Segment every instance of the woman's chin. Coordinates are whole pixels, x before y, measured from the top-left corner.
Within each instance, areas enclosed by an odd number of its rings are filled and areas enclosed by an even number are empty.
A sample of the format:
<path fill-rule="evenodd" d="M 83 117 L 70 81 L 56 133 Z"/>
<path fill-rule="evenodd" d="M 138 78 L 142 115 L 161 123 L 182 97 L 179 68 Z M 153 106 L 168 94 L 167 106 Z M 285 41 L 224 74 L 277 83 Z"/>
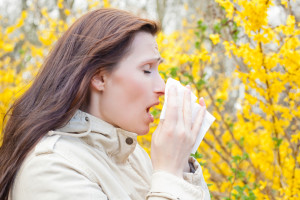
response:
<path fill-rule="evenodd" d="M 147 127 L 144 127 L 140 129 L 135 132 L 136 133 L 141 136 L 148 134 L 149 130 L 149 126 L 145 126 Z"/>

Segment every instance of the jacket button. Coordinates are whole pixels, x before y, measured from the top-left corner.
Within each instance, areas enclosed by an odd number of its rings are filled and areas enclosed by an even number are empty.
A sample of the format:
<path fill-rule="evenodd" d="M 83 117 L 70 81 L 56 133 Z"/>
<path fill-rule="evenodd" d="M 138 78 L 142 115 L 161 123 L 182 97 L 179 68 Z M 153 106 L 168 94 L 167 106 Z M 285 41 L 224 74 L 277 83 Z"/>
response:
<path fill-rule="evenodd" d="M 88 123 L 89 119 L 88 116 L 87 118 L 86 116 L 85 119 Z"/>
<path fill-rule="evenodd" d="M 127 139 L 126 137 L 126 142 L 129 146 L 130 145 L 133 143 L 133 139 L 129 137 Z"/>

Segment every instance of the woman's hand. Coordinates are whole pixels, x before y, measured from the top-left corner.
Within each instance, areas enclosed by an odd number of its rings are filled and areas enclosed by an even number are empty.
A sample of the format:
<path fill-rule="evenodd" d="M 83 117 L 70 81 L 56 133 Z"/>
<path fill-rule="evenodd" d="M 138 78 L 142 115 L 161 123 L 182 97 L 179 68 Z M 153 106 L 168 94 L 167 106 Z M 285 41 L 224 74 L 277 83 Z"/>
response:
<path fill-rule="evenodd" d="M 198 113 L 195 121 L 192 126 L 192 119 L 191 102 L 190 87 L 184 94 L 183 106 L 178 104 L 178 100 L 177 92 L 175 87 L 171 87 L 169 90 L 168 101 L 166 111 L 166 116 L 164 121 L 161 120 L 155 132 L 153 133 L 151 145 L 151 158 L 154 170 L 161 170 L 166 171 L 180 177 L 182 177 L 185 166 L 188 164 L 188 159 L 190 155 L 191 150 L 195 142 L 203 120 L 206 108 L 202 97 L 199 102 L 201 106 L 201 108 Z"/>

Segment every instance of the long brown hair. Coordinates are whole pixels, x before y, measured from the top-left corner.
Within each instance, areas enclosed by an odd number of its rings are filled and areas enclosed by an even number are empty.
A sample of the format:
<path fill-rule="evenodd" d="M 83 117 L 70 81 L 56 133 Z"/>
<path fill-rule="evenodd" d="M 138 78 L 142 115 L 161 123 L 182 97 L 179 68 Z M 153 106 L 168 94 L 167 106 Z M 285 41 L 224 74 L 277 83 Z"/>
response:
<path fill-rule="evenodd" d="M 28 153 L 48 131 L 61 127 L 68 122 L 78 109 L 86 110 L 85 109 L 89 101 L 89 86 L 91 78 L 101 70 L 112 71 L 116 65 L 128 51 L 133 39 L 134 34 L 139 31 L 145 31 L 154 35 L 160 30 L 160 26 L 155 21 L 140 18 L 128 12 L 116 9 L 100 9 L 90 12 L 78 19 L 62 36 L 57 42 L 46 59 L 41 69 L 30 88 L 12 105 L 4 117 L 3 121 L 8 117 L 3 133 L 3 142 L 0 148 L 0 200 L 7 200 L 10 188 L 11 188 L 17 172 Z"/>

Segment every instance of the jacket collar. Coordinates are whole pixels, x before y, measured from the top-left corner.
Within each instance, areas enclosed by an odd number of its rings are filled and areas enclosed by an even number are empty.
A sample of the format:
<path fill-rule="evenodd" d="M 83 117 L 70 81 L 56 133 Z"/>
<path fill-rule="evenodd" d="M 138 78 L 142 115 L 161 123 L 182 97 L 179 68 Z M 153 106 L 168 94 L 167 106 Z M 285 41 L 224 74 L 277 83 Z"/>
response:
<path fill-rule="evenodd" d="M 117 162 L 125 162 L 129 156 L 134 150 L 137 144 L 137 134 L 132 132 L 127 131 L 120 128 L 117 128 L 101 119 L 80 110 L 77 110 L 76 112 L 69 122 L 63 127 L 55 130 L 48 133 L 50 135 L 57 134 L 83 138 L 82 139 L 91 146 L 106 152 L 109 157 L 113 158 Z"/>

